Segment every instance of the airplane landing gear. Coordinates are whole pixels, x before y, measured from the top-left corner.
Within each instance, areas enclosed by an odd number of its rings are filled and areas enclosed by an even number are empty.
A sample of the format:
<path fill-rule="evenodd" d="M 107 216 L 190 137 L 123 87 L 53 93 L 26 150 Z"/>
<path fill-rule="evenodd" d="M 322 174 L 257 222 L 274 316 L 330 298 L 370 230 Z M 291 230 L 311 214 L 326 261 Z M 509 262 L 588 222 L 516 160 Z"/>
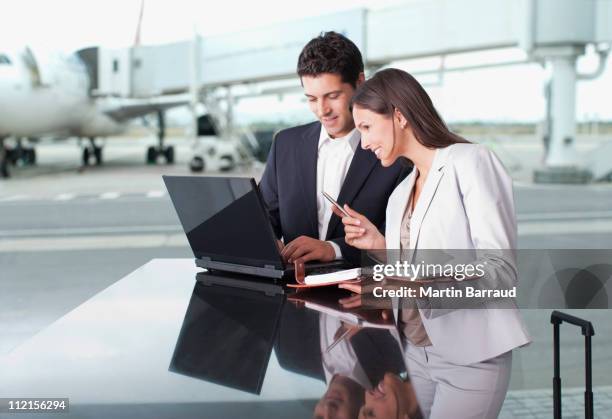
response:
<path fill-rule="evenodd" d="M 147 149 L 146 160 L 146 164 L 156 164 L 159 156 L 163 156 L 167 164 L 173 164 L 175 161 L 175 151 L 173 146 L 164 146 L 165 132 L 165 116 L 162 110 L 157 112 L 158 126 L 158 143 L 157 147 L 151 146 Z"/>
<path fill-rule="evenodd" d="M 9 165 L 20 166 L 31 166 L 36 164 L 37 158 L 35 147 L 28 143 L 25 146 L 20 138 L 15 139 L 15 145 L 12 147 L 8 147 L 5 143 L 6 137 L 0 137 L 0 178 L 6 178 L 10 177 Z"/>
<path fill-rule="evenodd" d="M 82 166 L 88 166 L 92 157 L 95 161 L 95 164 L 99 166 L 103 164 L 103 147 L 96 144 L 95 141 L 95 137 L 89 137 L 89 145 L 83 146 L 82 159 Z"/>
<path fill-rule="evenodd" d="M 163 156 L 167 163 L 168 164 L 173 164 L 175 160 L 175 156 L 174 147 L 172 146 L 162 147 L 164 148 L 151 146 L 147 149 L 147 153 L 146 160 L 147 164 L 156 164 L 159 156 Z"/>
<path fill-rule="evenodd" d="M 22 139 L 17 139 L 15 147 L 11 149 L 6 148 L 6 157 L 9 162 L 13 165 L 18 166 L 32 166 L 36 164 L 36 152 L 34 147 L 28 144 L 24 146 Z"/>
<path fill-rule="evenodd" d="M 8 152 L 4 145 L 4 138 L 0 138 L 0 178 L 6 178 L 10 177 L 10 174 L 8 166 L 9 165 Z"/>
<path fill-rule="evenodd" d="M 37 160 L 36 151 L 34 148 L 27 148 L 23 150 L 24 152 L 23 157 L 23 161 L 25 165 L 35 165 Z"/>

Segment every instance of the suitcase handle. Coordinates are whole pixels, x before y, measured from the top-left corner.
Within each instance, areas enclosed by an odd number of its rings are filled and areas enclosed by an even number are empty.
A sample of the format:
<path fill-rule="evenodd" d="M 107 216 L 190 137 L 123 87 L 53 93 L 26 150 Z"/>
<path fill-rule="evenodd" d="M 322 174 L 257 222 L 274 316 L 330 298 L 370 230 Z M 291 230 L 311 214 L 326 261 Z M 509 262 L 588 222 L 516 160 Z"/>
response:
<path fill-rule="evenodd" d="M 560 366 L 560 350 L 559 327 L 563 322 L 572 324 L 581 327 L 583 336 L 585 336 L 585 391 L 584 395 L 585 403 L 585 417 L 588 419 L 593 419 L 593 404 L 592 381 L 592 365 L 591 338 L 595 333 L 591 322 L 579 318 L 559 311 L 553 311 L 551 315 L 551 322 L 554 328 L 553 332 L 554 334 L 554 365 L 553 388 L 553 396 L 554 418 L 561 419 L 562 415 L 561 406 L 561 389 Z"/>

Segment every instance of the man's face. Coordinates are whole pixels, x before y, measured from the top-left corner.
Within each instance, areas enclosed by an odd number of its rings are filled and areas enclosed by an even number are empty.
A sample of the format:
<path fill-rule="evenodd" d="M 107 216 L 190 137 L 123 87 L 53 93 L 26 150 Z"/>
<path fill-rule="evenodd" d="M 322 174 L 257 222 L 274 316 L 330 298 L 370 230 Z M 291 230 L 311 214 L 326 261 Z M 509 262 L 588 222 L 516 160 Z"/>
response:
<path fill-rule="evenodd" d="M 364 389 L 358 384 L 347 377 L 336 375 L 329 384 L 327 390 L 315 407 L 313 419 L 356 419 L 359 411 L 364 401 Z"/>
<path fill-rule="evenodd" d="M 315 76 L 301 76 L 302 84 L 310 109 L 317 118 L 322 124 L 329 135 L 333 138 L 342 137 L 348 134 L 354 127 L 353 117 L 349 109 L 349 104 L 355 90 L 351 84 L 343 82 L 340 74 L 325 73 Z"/>
<path fill-rule="evenodd" d="M 402 382 L 396 375 L 387 372 L 382 380 L 374 389 L 365 391 L 365 403 L 360 410 L 358 419 L 379 418 L 391 419 L 395 418 L 402 419 L 409 419 L 417 416 L 419 409 L 415 394 L 411 384 Z"/>

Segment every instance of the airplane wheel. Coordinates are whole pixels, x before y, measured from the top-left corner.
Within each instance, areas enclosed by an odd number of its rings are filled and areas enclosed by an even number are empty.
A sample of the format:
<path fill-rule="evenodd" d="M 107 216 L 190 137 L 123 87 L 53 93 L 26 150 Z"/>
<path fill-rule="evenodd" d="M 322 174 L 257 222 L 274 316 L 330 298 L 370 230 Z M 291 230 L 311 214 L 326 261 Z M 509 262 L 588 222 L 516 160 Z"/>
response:
<path fill-rule="evenodd" d="M 193 172 L 203 172 L 205 168 L 205 163 L 202 157 L 196 156 L 195 158 L 194 156 L 190 162 L 190 170 Z"/>
<path fill-rule="evenodd" d="M 8 178 L 10 177 L 9 166 L 8 168 L 9 164 L 8 158 L 6 158 L 6 154 L 5 153 L 5 158 L 1 158 L 0 161 L 0 178 Z"/>
<path fill-rule="evenodd" d="M 220 171 L 226 172 L 229 171 L 233 170 L 236 166 L 233 157 L 228 155 L 223 155 L 225 156 L 220 157 Z"/>
<path fill-rule="evenodd" d="M 147 164 L 155 164 L 157 159 L 157 150 L 152 146 L 150 146 L 147 150 L 146 160 Z"/>
<path fill-rule="evenodd" d="M 173 145 L 165 148 L 164 153 L 165 159 L 166 157 L 167 164 L 174 164 L 175 158 L 175 153 Z"/>
<path fill-rule="evenodd" d="M 8 168 L 8 163 L 5 161 L 0 164 L 0 177 L 3 178 L 9 178 L 10 176 L 10 174 Z"/>
<path fill-rule="evenodd" d="M 88 166 L 89 164 L 90 156 L 90 152 L 89 148 L 85 147 L 83 150 L 82 157 L 82 165 L 84 166 Z"/>
<path fill-rule="evenodd" d="M 26 148 L 22 150 L 21 155 L 21 161 L 24 166 L 33 165 L 37 164 L 36 163 L 36 154 L 35 149 L 31 148 Z"/>
<path fill-rule="evenodd" d="M 100 166 L 103 162 L 102 147 L 95 147 L 93 151 L 94 156 L 96 164 L 96 165 Z"/>
<path fill-rule="evenodd" d="M 28 164 L 33 165 L 35 165 L 37 161 L 37 159 L 36 150 L 33 148 L 29 149 L 27 151 Z"/>
<path fill-rule="evenodd" d="M 9 163 L 15 166 L 18 164 L 19 160 L 19 154 L 17 149 L 6 149 L 5 153 L 7 162 L 7 164 Z"/>

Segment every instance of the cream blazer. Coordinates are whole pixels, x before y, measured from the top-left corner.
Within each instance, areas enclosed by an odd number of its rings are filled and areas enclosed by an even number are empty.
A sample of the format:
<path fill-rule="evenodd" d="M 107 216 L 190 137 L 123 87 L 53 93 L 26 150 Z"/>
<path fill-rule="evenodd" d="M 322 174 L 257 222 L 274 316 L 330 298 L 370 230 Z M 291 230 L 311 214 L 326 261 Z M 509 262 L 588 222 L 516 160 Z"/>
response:
<path fill-rule="evenodd" d="M 410 231 L 410 246 L 417 254 L 420 249 L 517 249 L 517 231 L 511 179 L 496 156 L 484 146 L 476 144 L 460 143 L 437 150 L 429 173 L 411 218 Z M 530 339 L 515 303 L 512 301 L 506 308 L 460 309 L 440 312 L 419 308 L 424 326 L 433 345 L 448 361 L 464 365 L 483 361 L 529 343 Z M 386 249 L 400 249 L 400 227 L 407 201 L 414 185 L 417 172 L 416 168 L 394 191 L 389 199 L 386 212 Z M 517 281 L 516 271 L 513 270 L 512 280 Z M 515 261 L 509 259 L 508 265 L 513 267 Z"/>

